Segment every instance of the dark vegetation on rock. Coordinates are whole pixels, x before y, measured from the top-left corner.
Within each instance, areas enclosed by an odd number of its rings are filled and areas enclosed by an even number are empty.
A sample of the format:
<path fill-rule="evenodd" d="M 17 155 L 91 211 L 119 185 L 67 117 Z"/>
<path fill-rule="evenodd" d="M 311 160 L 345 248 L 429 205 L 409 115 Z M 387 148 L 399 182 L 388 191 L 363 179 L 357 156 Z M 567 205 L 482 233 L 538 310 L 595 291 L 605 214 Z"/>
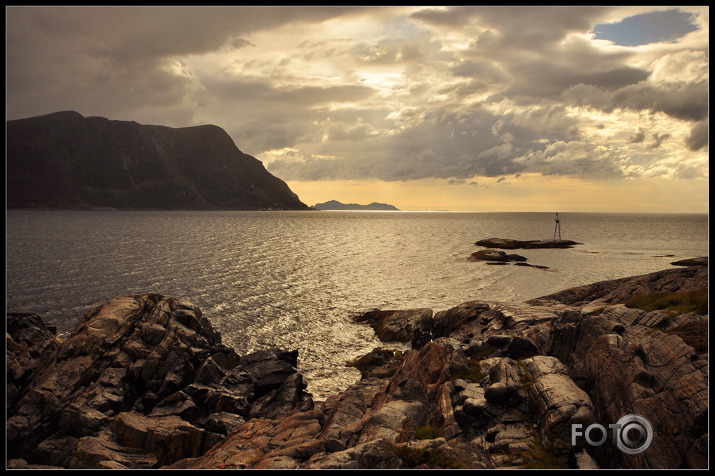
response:
<path fill-rule="evenodd" d="M 75 208 L 231 210 L 283 209 L 302 210 L 308 209 L 282 180 L 270 174 L 259 160 L 240 151 L 226 132 L 217 126 L 209 125 L 181 128 L 139 124 L 135 122 L 110 120 L 99 117 L 84 117 L 76 112 L 59 112 L 47 115 L 6 122 L 7 208 Z"/>
<path fill-rule="evenodd" d="M 693 266 L 584 286 L 519 304 L 472 301 L 436 313 L 429 309 L 371 311 L 354 318 L 373 327 L 385 345 L 348 364 L 360 369 L 362 379 L 323 402 L 314 402 L 296 368 L 298 353 L 271 348 L 243 356 L 225 347 L 200 310 L 189 302 L 150 294 L 118 297 L 87 314 L 68 339 L 62 342 L 34 315 L 8 315 L 8 467 L 221 469 L 225 468 L 287 469 L 296 468 L 704 468 L 708 467 L 708 346 L 698 335 L 707 328 L 708 314 L 676 307 L 648 310 L 622 304 L 632 298 L 662 292 L 682 295 L 707 289 L 707 268 Z M 628 413 L 646 417 L 656 429 L 650 448 L 636 456 L 621 453 L 610 441 L 597 448 L 571 436 L 572 425 L 612 424 Z M 390 350 L 389 341 L 411 342 L 410 351 Z"/>

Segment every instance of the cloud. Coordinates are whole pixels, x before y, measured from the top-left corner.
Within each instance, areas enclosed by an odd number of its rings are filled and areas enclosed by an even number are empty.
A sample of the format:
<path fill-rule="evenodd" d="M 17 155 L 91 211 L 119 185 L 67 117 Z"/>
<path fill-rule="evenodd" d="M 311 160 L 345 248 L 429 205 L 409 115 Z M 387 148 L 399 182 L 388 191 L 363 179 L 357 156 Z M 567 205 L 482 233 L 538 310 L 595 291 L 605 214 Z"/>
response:
<path fill-rule="evenodd" d="M 496 178 L 526 174 L 618 179 L 641 176 L 707 177 L 709 78 L 707 7 L 686 9 L 700 28 L 673 42 L 663 42 L 642 47 L 622 47 L 593 37 L 593 27 L 659 9 L 654 7 L 176 7 L 8 7 L 7 12 L 7 115 L 9 119 L 66 110 L 118 119 L 180 127 L 211 122 L 227 130 L 242 151 L 261 158 L 271 172 L 285 180 L 369 180 L 404 181 L 438 178 L 454 185 L 489 184 L 479 177 Z"/>
<path fill-rule="evenodd" d="M 644 142 L 645 138 L 646 138 L 646 134 L 643 128 L 639 128 L 638 132 L 635 134 L 630 138 L 629 139 L 629 143 L 637 144 L 640 143 Z"/>
<path fill-rule="evenodd" d="M 696 123 L 692 128 L 690 134 L 685 141 L 687 146 L 690 151 L 698 151 L 708 146 L 709 142 L 709 120 L 704 120 Z"/>

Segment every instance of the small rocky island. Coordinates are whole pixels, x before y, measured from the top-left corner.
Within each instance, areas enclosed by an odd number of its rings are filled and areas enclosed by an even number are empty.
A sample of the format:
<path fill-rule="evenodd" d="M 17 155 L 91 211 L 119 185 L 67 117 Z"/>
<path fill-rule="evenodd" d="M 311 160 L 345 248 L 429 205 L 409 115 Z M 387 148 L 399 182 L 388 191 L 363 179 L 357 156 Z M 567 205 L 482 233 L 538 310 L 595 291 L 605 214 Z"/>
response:
<path fill-rule="evenodd" d="M 527 258 L 517 254 L 508 254 L 497 249 L 507 250 L 524 249 L 560 249 L 571 248 L 575 245 L 582 244 L 574 241 L 557 239 L 551 240 L 521 240 L 501 238 L 491 238 L 478 241 L 474 244 L 488 249 L 483 250 L 479 250 L 471 254 L 468 261 L 485 261 L 490 265 L 504 265 L 514 261 L 517 266 L 523 266 L 544 269 L 549 269 L 545 266 L 534 265 L 526 263 Z"/>
<path fill-rule="evenodd" d="M 654 273 L 582 286 L 517 305 L 472 300 L 449 309 L 376 310 L 354 318 L 371 326 L 385 345 L 348 364 L 360 370 L 362 379 L 323 402 L 314 401 L 297 366 L 297 351 L 267 349 L 243 355 L 226 347 L 199 308 L 185 300 L 147 294 L 117 297 L 89 312 L 64 341 L 36 315 L 14 314 L 7 316 L 7 468 L 273 468 L 708 468 L 708 267 L 683 266 Z M 589 445 L 584 438 L 572 438 L 572 425 L 609 427 L 628 414 L 641 415 L 653 425 L 653 439 L 647 449 L 635 455 L 621 452 L 611 437 L 601 446 Z M 411 350 L 401 352 L 389 348 L 392 341 L 411 342 Z M 665 306 L 657 305 L 665 294 Z"/>
<path fill-rule="evenodd" d="M 582 244 L 577 242 L 569 240 L 553 239 L 555 240 L 522 240 L 499 238 L 490 238 L 477 241 L 475 244 L 486 248 L 495 248 L 512 250 L 517 249 L 532 249 L 571 248 L 575 245 Z"/>

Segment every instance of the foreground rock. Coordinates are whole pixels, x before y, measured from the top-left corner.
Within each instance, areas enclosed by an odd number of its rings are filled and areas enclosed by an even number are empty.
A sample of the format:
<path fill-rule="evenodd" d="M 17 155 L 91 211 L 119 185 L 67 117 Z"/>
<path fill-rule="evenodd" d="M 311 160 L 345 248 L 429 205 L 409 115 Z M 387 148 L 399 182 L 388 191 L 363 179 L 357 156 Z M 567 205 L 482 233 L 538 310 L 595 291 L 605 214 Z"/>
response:
<path fill-rule="evenodd" d="M 40 364 L 23 357 L 20 334 L 8 337 L 8 356 L 14 356 L 17 394 L 8 410 L 9 467 L 136 468 L 210 469 L 227 468 L 283 469 L 446 468 L 706 468 L 708 464 L 708 349 L 693 344 L 685 328 L 707 329 L 707 315 L 649 312 L 620 305 L 622 297 L 649 291 L 707 288 L 707 268 L 687 267 L 578 288 L 517 305 L 474 300 L 436 313 L 429 309 L 373 311 L 355 318 L 372 326 L 387 345 L 349 363 L 360 370 L 362 379 L 318 405 L 305 393 L 296 353 L 270 349 L 240 357 L 225 347 L 197 308 L 184 301 L 149 295 L 117 298 L 89 315 L 66 342 L 58 343 L 51 332 L 37 332 L 37 344 L 51 355 Z M 573 429 L 598 424 L 608 428 L 630 413 L 646 418 L 654 430 L 649 448 L 631 455 L 620 450 L 611 437 L 601 446 L 590 445 L 583 436 L 574 438 Z M 390 350 L 389 342 L 411 342 L 411 351 Z"/>
<path fill-rule="evenodd" d="M 582 244 L 577 242 L 569 240 L 521 240 L 502 238 L 490 238 L 477 241 L 475 244 L 487 248 L 510 249 L 508 250 L 518 249 L 571 248 L 575 245 Z"/>
<path fill-rule="evenodd" d="M 220 337 L 197 307 L 186 301 L 149 294 L 116 298 L 89 313 L 65 342 L 49 339 L 41 321 L 32 317 L 25 319 L 25 327 L 33 325 L 41 343 L 47 341 L 41 364 L 30 377 L 12 365 L 12 392 L 8 391 L 8 459 L 22 459 L 28 465 L 38 464 L 69 468 L 152 468 L 170 464 L 180 459 L 199 456 L 248 419 L 263 416 L 273 417 L 296 408 L 306 410 L 314 405 L 296 368 L 297 353 L 270 349 L 241 357 L 221 344 Z M 8 363 L 25 362 L 26 349 L 19 344 L 27 330 L 17 333 L 17 319 L 8 328 Z"/>
<path fill-rule="evenodd" d="M 644 275 L 599 282 L 587 285 L 572 288 L 528 301 L 529 304 L 538 304 L 547 305 L 558 303 L 580 306 L 584 306 L 590 303 L 601 305 L 623 302 L 638 294 L 645 294 L 659 291 L 671 293 L 681 291 L 708 289 L 708 269 L 700 266 L 693 266 L 689 267 L 669 269 Z"/>

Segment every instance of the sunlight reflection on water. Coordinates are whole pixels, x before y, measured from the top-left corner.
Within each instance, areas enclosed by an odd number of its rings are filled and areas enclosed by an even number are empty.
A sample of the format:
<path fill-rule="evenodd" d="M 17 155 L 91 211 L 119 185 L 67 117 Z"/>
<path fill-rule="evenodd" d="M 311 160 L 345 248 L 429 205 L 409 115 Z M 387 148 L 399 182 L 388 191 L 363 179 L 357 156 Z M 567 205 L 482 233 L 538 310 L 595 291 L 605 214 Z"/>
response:
<path fill-rule="evenodd" d="M 374 309 L 432 308 L 435 312 L 475 299 L 519 302 L 577 285 L 666 269 L 674 260 L 707 255 L 707 215 L 645 215 L 561 214 L 562 237 L 584 243 L 567 250 L 516 250 L 533 264 L 547 266 L 549 270 L 508 266 L 490 266 L 465 259 L 478 248 L 473 243 L 481 238 L 549 239 L 553 232 L 553 214 L 540 213 L 376 213 L 304 212 L 10 211 L 7 217 L 7 283 L 8 311 L 37 313 L 64 333 L 72 330 L 83 313 L 117 295 L 150 292 L 187 299 L 199 306 L 222 336 L 224 343 L 242 354 L 270 346 L 299 350 L 299 365 L 316 400 L 343 389 L 360 378 L 357 370 L 344 367 L 344 363 L 382 345 L 369 327 L 352 323 L 352 315 Z"/>

